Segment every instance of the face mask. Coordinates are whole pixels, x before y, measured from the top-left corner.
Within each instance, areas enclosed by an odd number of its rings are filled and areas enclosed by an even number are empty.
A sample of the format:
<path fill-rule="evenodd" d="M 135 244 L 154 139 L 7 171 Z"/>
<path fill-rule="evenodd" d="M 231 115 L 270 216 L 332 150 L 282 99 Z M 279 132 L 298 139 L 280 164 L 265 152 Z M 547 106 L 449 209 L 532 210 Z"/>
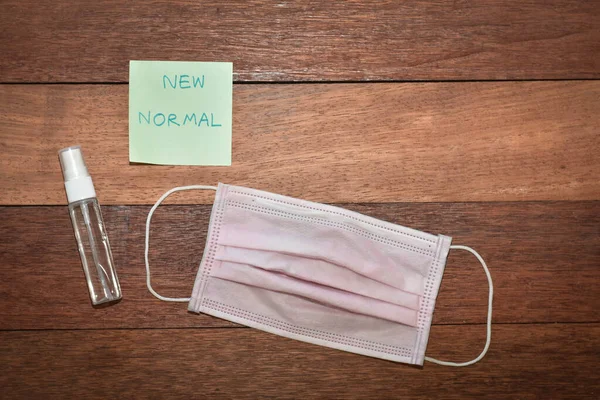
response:
<path fill-rule="evenodd" d="M 221 184 L 217 187 L 209 186 L 190 186 L 174 188 L 163 195 L 151 209 L 147 218 L 145 255 L 148 290 L 163 301 L 189 302 L 188 309 L 193 312 L 204 313 L 282 336 L 332 348 L 403 363 L 422 365 L 424 360 L 450 366 L 466 366 L 479 361 L 486 353 L 490 343 L 493 288 L 491 276 L 483 259 L 473 250 L 465 246 L 451 246 L 451 237 L 430 234 L 379 220 L 340 208 L 242 187 Z M 153 213 L 162 201 L 173 192 L 192 189 L 210 189 L 216 191 L 203 258 L 195 282 L 191 298 L 170 298 L 159 295 L 151 286 L 148 256 L 150 223 Z M 489 284 L 487 338 L 484 350 L 476 359 L 463 363 L 444 362 L 425 356 L 435 303 L 450 249 L 466 250 L 475 255 L 484 268 Z"/>

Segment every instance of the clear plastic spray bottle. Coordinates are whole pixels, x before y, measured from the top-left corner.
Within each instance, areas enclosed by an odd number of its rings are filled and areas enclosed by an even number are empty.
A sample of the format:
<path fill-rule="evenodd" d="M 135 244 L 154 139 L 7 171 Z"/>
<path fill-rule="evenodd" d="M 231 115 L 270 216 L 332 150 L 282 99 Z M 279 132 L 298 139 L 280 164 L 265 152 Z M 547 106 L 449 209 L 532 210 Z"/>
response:
<path fill-rule="evenodd" d="M 104 223 L 92 180 L 85 164 L 80 146 L 72 146 L 59 151 L 59 157 L 63 173 L 65 188 L 69 204 L 69 211 L 92 304 L 97 305 L 121 299 L 122 296 Z"/>

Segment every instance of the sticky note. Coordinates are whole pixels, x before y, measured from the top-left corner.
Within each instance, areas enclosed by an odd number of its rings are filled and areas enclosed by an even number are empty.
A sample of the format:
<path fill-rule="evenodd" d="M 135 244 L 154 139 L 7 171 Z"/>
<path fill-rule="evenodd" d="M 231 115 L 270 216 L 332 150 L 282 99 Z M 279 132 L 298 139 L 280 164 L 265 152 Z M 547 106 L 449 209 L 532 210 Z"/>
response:
<path fill-rule="evenodd" d="M 232 76 L 233 64 L 228 62 L 130 61 L 129 90 L 129 162 L 171 165 L 231 165 L 232 117 Z"/>

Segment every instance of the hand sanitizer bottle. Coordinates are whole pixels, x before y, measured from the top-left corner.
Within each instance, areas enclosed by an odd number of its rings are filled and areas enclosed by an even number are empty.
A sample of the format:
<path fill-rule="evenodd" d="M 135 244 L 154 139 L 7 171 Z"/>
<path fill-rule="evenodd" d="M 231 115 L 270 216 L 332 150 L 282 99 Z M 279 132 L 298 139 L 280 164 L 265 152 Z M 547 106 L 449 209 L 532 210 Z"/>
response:
<path fill-rule="evenodd" d="M 97 305 L 121 299 L 122 296 L 104 223 L 92 180 L 85 164 L 80 146 L 72 146 L 59 151 L 59 157 L 64 178 L 64 183 L 69 205 L 68 207 L 85 275 L 92 304 Z"/>

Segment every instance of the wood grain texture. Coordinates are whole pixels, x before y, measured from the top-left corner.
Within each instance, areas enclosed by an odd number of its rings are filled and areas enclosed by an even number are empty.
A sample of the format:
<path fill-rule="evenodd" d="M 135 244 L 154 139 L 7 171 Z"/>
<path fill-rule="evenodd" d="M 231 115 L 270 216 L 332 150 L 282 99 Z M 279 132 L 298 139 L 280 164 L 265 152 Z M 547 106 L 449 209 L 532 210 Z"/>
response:
<path fill-rule="evenodd" d="M 5 0 L 0 17 L 0 264 L 0 399 L 61 398 L 303 398 L 443 398 L 596 399 L 600 397 L 600 179 L 600 1 L 491 0 L 292 2 L 155 0 L 151 1 Z M 213 184 L 220 181 L 338 205 L 381 219 L 454 238 L 454 243 L 475 247 L 489 264 L 495 286 L 493 341 L 487 357 L 475 366 L 457 369 L 427 364 L 421 369 L 285 339 L 202 314 L 188 313 L 184 304 L 162 303 L 147 292 L 143 260 L 145 219 L 150 206 L 165 190 L 178 185 Z M 130 59 L 233 61 L 235 82 L 270 82 L 274 84 L 234 84 L 233 167 L 183 167 L 128 164 L 128 86 L 128 68 Z M 77 143 L 82 144 L 101 202 L 125 299 L 118 304 L 91 307 L 68 214 L 56 150 Z M 481 267 L 469 253 L 451 251 L 436 308 L 427 355 L 458 362 L 476 357 L 485 342 L 487 283 Z M 213 192 L 177 194 L 168 205 L 158 210 L 153 221 L 150 256 L 155 289 L 167 296 L 189 296 L 203 250 Z"/>
<path fill-rule="evenodd" d="M 438 83 L 420 84 L 236 85 L 234 89 L 233 167 L 200 167 L 133 165 L 128 163 L 128 87 L 123 85 L 0 85 L 0 125 L 0 204 L 65 204 L 65 197 L 56 150 L 76 143 L 81 143 L 102 204 L 151 204 L 165 191 L 174 186 L 190 184 L 214 184 L 218 181 L 251 187 L 321 202 L 469 201 L 544 200 L 600 200 L 599 179 L 600 81 L 577 82 Z M 212 203 L 212 193 L 191 193 L 177 198 L 184 203 Z"/>
<path fill-rule="evenodd" d="M 417 80 L 565 79 L 600 78 L 600 5 L 597 1 L 543 0 L 418 1 L 402 2 L 369 0 L 332 2 L 312 1 L 295 2 L 245 1 L 149 1 L 126 2 L 112 0 L 86 1 L 70 0 L 52 1 L 3 0 L 3 12 L 0 18 L 1 82 L 126 82 L 128 78 L 128 63 L 130 59 L 172 60 L 233 61 L 236 81 Z"/>
<path fill-rule="evenodd" d="M 352 204 L 343 206 L 374 217 L 426 231 L 454 236 L 454 243 L 469 245 L 478 250 L 489 264 L 495 282 L 494 323 L 600 322 L 600 202 L 520 203 L 500 203 Z M 160 302 L 146 290 L 143 257 L 145 221 L 149 206 L 122 206 L 103 209 L 124 296 L 123 301 L 108 308 L 94 309 L 90 305 L 84 278 L 66 207 L 0 207 L 0 329 L 158 328 L 233 326 L 233 324 L 209 316 L 187 313 L 185 305 Z M 203 251 L 210 207 L 203 206 L 168 206 L 158 209 L 153 219 L 150 247 L 150 256 L 154 287 L 160 294 L 182 298 L 189 295 Z M 434 324 L 484 323 L 487 309 L 487 282 L 479 263 L 468 253 L 451 251 L 434 315 Z"/>
<path fill-rule="evenodd" d="M 299 342 L 251 329 L 220 329 L 0 332 L 0 360 L 4 368 L 0 380 L 5 398 L 134 398 L 143 397 L 167 399 L 212 398 L 254 399 L 259 398 L 295 399 L 350 398 L 377 399 L 389 398 L 448 399 L 480 398 L 563 399 L 597 398 L 600 393 L 600 377 L 596 367 L 600 351 L 600 324 L 553 324 L 549 325 L 497 325 L 489 353 L 479 364 L 466 368 L 451 368 L 426 363 L 422 369 Z M 468 360 L 478 353 L 484 339 L 484 326 L 445 326 L 433 328 L 427 354 L 455 360 Z"/>

